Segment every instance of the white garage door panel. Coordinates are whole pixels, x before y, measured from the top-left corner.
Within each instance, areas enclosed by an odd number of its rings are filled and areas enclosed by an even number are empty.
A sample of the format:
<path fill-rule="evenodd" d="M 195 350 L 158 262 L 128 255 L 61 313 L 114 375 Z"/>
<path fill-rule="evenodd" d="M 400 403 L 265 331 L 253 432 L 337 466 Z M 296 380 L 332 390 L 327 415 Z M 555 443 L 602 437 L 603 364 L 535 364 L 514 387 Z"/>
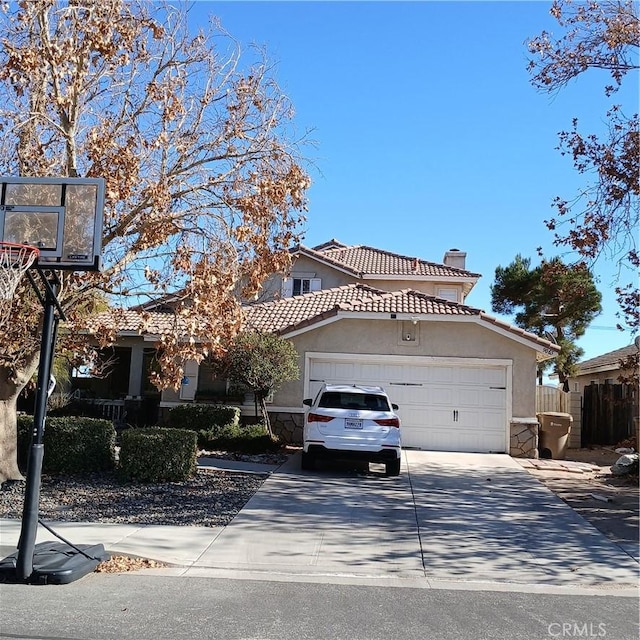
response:
<path fill-rule="evenodd" d="M 431 429 L 407 428 L 402 427 L 403 446 L 406 440 L 418 440 L 422 443 L 420 448 L 427 450 L 459 451 L 464 452 L 499 452 L 504 450 L 504 438 L 498 435 L 484 434 L 458 429 L 447 430 L 435 428 Z"/>
<path fill-rule="evenodd" d="M 507 452 L 507 368 L 503 365 L 485 364 L 469 365 L 462 361 L 451 364 L 418 364 L 393 362 L 393 357 L 380 356 L 380 361 L 358 361 L 355 355 L 353 361 L 327 358 L 311 358 L 309 369 L 309 387 L 313 398 L 323 382 L 332 383 L 378 385 L 385 387 L 393 403 L 400 405 L 399 413 L 402 423 L 402 436 L 403 446 L 434 450 Z"/>
<path fill-rule="evenodd" d="M 335 370 L 334 375 L 343 379 L 353 379 L 357 374 L 359 377 L 359 372 L 360 371 L 356 372 L 356 365 L 352 363 L 337 363 L 335 366 Z"/>
<path fill-rule="evenodd" d="M 363 364 L 360 368 L 360 376 L 364 379 L 374 380 L 379 379 L 384 372 L 382 365 L 378 364 Z"/>
<path fill-rule="evenodd" d="M 455 378 L 455 371 L 450 367 L 436 367 L 426 369 L 427 376 L 425 381 L 431 383 L 440 383 L 451 384 Z M 410 367 L 411 371 L 416 367 Z"/>

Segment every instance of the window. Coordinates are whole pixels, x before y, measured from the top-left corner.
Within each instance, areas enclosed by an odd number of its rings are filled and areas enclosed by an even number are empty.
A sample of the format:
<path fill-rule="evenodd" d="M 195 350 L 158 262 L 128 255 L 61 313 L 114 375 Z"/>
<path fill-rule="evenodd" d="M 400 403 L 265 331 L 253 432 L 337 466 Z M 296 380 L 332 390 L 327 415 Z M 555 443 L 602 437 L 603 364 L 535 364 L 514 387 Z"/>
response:
<path fill-rule="evenodd" d="M 293 296 L 295 296 L 307 293 L 311 290 L 311 279 L 305 278 L 293 278 Z"/>
<path fill-rule="evenodd" d="M 437 292 L 437 296 L 446 300 L 456 302 L 458 301 L 458 290 L 454 288 L 438 288 Z"/>
<path fill-rule="evenodd" d="M 364 394 L 341 392 L 325 392 L 321 398 L 318 406 L 322 408 L 352 409 L 359 410 L 389 411 L 389 406 L 386 397 L 374 394 Z"/>
<path fill-rule="evenodd" d="M 321 279 L 319 278 L 303 276 L 294 276 L 283 280 L 282 289 L 282 297 L 288 297 L 302 295 L 313 291 L 317 291 L 321 289 Z"/>

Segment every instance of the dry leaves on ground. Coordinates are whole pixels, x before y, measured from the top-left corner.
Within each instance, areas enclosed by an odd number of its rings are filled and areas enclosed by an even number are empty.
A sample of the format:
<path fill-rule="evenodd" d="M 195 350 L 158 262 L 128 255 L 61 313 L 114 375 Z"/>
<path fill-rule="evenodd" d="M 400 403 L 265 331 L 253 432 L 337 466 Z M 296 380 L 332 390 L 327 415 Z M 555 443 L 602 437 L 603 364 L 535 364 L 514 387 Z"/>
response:
<path fill-rule="evenodd" d="M 110 560 L 100 563 L 94 571 L 98 573 L 117 573 L 128 572 L 151 568 L 162 568 L 168 566 L 164 563 L 148 559 L 123 556 L 112 556 Z"/>

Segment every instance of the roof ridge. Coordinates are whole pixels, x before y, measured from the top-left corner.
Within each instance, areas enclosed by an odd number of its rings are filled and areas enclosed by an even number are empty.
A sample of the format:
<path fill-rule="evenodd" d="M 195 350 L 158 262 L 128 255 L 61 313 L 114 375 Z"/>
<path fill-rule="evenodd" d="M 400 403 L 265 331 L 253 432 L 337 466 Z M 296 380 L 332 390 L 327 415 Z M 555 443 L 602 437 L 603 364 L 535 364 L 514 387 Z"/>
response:
<path fill-rule="evenodd" d="M 442 262 L 437 262 L 432 260 L 428 260 L 417 256 L 409 256 L 402 253 L 398 253 L 388 250 L 370 246 L 368 245 L 361 244 L 359 245 L 351 245 L 340 248 L 334 248 L 327 251 L 343 251 L 346 249 L 364 249 L 389 256 L 409 261 L 417 261 L 421 264 L 437 267 L 445 267 L 448 269 L 465 273 L 472 274 L 469 270 L 449 265 Z"/>
<path fill-rule="evenodd" d="M 339 245 L 340 247 L 347 248 L 348 245 L 346 245 L 335 238 L 333 238 L 325 242 L 315 246 L 311 248 L 317 251 L 323 251 L 325 246 L 327 251 L 332 249 L 331 245 Z M 338 246 L 334 246 L 333 249 L 338 248 Z"/>
<path fill-rule="evenodd" d="M 638 351 L 638 347 L 632 342 L 631 344 L 609 351 L 577 363 L 578 368 L 588 368 L 592 366 L 604 366 L 607 364 L 613 364 L 626 356 Z"/>
<path fill-rule="evenodd" d="M 436 266 L 442 266 L 460 271 L 468 272 L 466 269 L 462 269 L 448 265 L 442 262 L 437 262 L 421 258 L 417 256 L 409 256 L 404 254 L 365 245 L 358 245 L 357 248 L 367 249 L 373 251 L 398 258 L 404 259 L 410 261 L 417 261 L 421 263 Z"/>
<path fill-rule="evenodd" d="M 246 309 L 260 307 L 265 307 L 274 306 L 278 304 L 289 304 L 293 300 L 300 300 L 307 299 L 311 297 L 326 296 L 341 291 L 345 291 L 351 289 L 361 289 L 370 291 L 377 294 L 382 291 L 364 283 L 349 283 L 327 289 L 322 289 L 301 294 L 295 296 L 281 297 L 275 300 L 259 301 L 243 304 L 242 308 Z"/>
<path fill-rule="evenodd" d="M 329 252 L 315 250 L 315 249 L 300 245 L 300 250 L 303 249 L 315 255 L 320 259 L 333 264 L 334 265 L 359 277 L 361 276 L 361 272 L 351 266 L 347 265 L 340 261 L 335 259 L 331 256 L 326 254 Z M 328 251 L 333 251 L 337 249 L 333 249 Z M 348 249 L 352 247 L 344 247 Z"/>
<path fill-rule="evenodd" d="M 403 293 L 426 299 L 440 302 L 452 305 L 458 308 L 470 311 L 476 313 L 485 313 L 483 309 L 471 306 L 461 302 L 449 300 L 432 294 L 425 293 L 415 289 L 407 288 L 392 293 L 400 294 Z"/>

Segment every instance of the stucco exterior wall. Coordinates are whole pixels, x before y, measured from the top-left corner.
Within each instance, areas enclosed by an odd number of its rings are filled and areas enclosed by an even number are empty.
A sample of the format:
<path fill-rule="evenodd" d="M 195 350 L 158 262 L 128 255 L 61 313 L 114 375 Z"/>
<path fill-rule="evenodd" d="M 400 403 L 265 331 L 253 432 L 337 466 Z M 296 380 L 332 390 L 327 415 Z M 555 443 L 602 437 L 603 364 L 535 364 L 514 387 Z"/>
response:
<path fill-rule="evenodd" d="M 581 375 L 570 379 L 570 385 L 571 391 L 576 391 L 582 394 L 585 387 L 593 383 L 596 384 L 604 384 L 608 381 L 612 384 L 619 384 L 618 378 L 623 372 L 619 369 L 610 369 L 612 370 L 602 371 Z"/>
<path fill-rule="evenodd" d="M 291 277 L 299 277 L 303 274 L 307 277 L 321 278 L 321 289 L 328 289 L 355 283 L 365 284 L 375 288 L 391 291 L 397 291 L 403 289 L 412 289 L 430 295 L 437 295 L 440 288 L 454 288 L 458 293 L 458 302 L 464 302 L 463 288 L 462 284 L 445 281 L 425 281 L 425 277 L 403 280 L 393 279 L 359 279 L 352 275 L 316 261 L 305 256 L 301 256 L 296 259 L 291 271 Z M 280 294 L 283 277 L 277 273 L 264 284 L 263 291 L 258 298 L 261 302 Z"/>
<path fill-rule="evenodd" d="M 299 274 L 316 274 L 312 277 L 320 278 L 322 281 L 321 285 L 322 289 L 326 289 L 345 285 L 354 282 L 355 279 L 353 275 L 340 271 L 311 259 L 305 256 L 299 256 L 295 261 L 291 270 L 291 277 L 295 277 Z"/>
<path fill-rule="evenodd" d="M 273 406 L 290 407 L 302 406 L 304 377 L 305 353 L 309 352 L 430 356 L 441 357 L 507 359 L 513 362 L 512 401 L 512 413 L 514 417 L 526 417 L 535 416 L 536 359 L 534 350 L 486 328 L 473 323 L 438 321 L 420 321 L 417 326 L 417 339 L 409 343 L 402 341 L 402 320 L 342 319 L 314 330 L 290 338 L 299 353 L 300 379 L 284 385 L 274 398 Z"/>

